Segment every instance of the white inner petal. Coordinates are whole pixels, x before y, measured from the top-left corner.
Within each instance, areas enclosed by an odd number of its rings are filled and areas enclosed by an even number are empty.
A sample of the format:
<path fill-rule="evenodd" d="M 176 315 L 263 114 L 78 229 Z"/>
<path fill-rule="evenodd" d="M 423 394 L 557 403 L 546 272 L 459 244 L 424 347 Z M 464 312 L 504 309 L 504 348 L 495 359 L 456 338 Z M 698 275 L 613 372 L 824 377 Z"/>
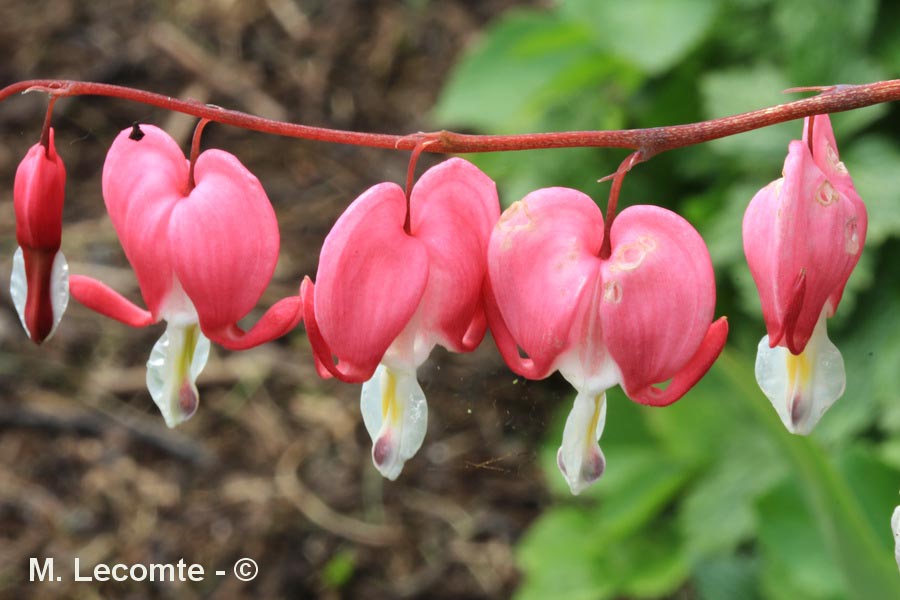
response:
<path fill-rule="evenodd" d="M 895 540 L 895 560 L 900 568 L 900 506 L 897 506 L 892 514 L 891 525 Z"/>
<path fill-rule="evenodd" d="M 416 379 L 415 370 L 411 368 L 398 370 L 380 364 L 371 379 L 363 384 L 361 395 L 361 412 L 368 432 L 373 442 L 373 462 L 384 477 L 394 481 L 402 470 L 404 463 L 414 455 L 422 445 L 427 428 L 427 403 L 423 392 Z"/>
<path fill-rule="evenodd" d="M 790 432 L 804 435 L 810 433 L 827 409 L 843 394 L 845 386 L 845 373 L 843 360 L 839 351 L 828 338 L 827 333 L 825 310 L 823 310 L 810 339 L 802 353 L 796 356 L 784 347 L 769 348 L 768 335 L 763 338 L 758 347 L 755 371 L 757 382 L 774 407 L 785 426 Z"/>
<path fill-rule="evenodd" d="M 51 288 L 50 293 L 53 312 L 53 325 L 51 331 L 45 341 L 54 335 L 65 311 L 68 305 L 69 297 L 69 271 L 67 262 L 61 250 L 56 252 L 51 272 Z"/>
<path fill-rule="evenodd" d="M 562 444 L 557 455 L 557 463 L 573 494 L 576 495 L 601 477 L 605 469 L 605 458 L 598 443 L 604 428 L 606 417 L 606 392 L 592 393 L 579 391 L 574 401 L 573 407 L 568 416 L 563 434 Z"/>
<path fill-rule="evenodd" d="M 170 324 L 154 346 L 148 359 L 146 383 L 151 396 L 161 412 L 167 425 L 171 428 L 190 418 L 197 410 L 199 399 L 196 380 L 208 360 L 210 349 L 210 342 L 202 333 L 197 324 L 182 326 Z"/>
<path fill-rule="evenodd" d="M 56 331 L 68 304 L 69 296 L 69 285 L 68 266 L 62 251 L 57 251 L 51 268 L 50 297 L 53 314 L 53 324 L 50 332 L 43 341 L 50 339 Z M 10 283 L 10 294 L 23 328 L 31 339 L 32 335 L 26 324 L 25 311 L 28 292 L 27 276 L 25 269 L 24 255 L 21 248 L 17 247 L 14 257 Z"/>
<path fill-rule="evenodd" d="M 13 265 L 10 286 L 10 294 L 21 323 L 27 334 L 31 337 L 31 333 L 28 330 L 25 319 L 25 308 L 27 297 L 27 279 L 25 271 L 24 256 L 21 247 L 17 247 L 13 259 Z"/>

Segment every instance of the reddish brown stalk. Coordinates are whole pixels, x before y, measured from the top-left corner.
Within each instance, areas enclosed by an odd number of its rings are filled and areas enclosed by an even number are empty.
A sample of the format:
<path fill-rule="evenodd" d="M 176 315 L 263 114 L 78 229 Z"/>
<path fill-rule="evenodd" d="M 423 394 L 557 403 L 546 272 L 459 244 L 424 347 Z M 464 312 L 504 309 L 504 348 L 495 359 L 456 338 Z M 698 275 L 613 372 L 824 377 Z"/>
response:
<path fill-rule="evenodd" d="M 210 123 L 210 119 L 202 118 L 198 123 L 193 134 L 190 156 L 189 167 L 188 190 L 193 190 L 195 186 L 194 172 L 195 168 L 195 164 L 200 153 L 200 143 L 203 131 L 206 125 Z"/>
<path fill-rule="evenodd" d="M 39 141 L 44 148 L 46 157 L 50 160 L 50 133 L 53 108 L 58 96 L 50 95 L 47 109 Z"/>
<path fill-rule="evenodd" d="M 834 113 L 900 100 L 900 80 L 890 80 L 858 85 L 837 85 L 824 88 L 818 95 L 746 113 L 690 124 L 640 129 L 605 131 L 581 131 L 511 135 L 467 135 L 444 131 L 430 134 L 435 141 L 425 150 L 435 153 L 466 153 L 570 147 L 599 147 L 640 149 L 652 154 L 713 140 L 817 114 Z M 0 90 L 0 102 L 19 92 L 40 91 L 59 96 L 79 96 L 88 95 L 114 97 L 154 106 L 246 129 L 290 137 L 355 145 L 408 151 L 415 148 L 418 137 L 346 131 L 301 125 L 266 119 L 244 113 L 130 88 L 108 84 L 65 80 L 28 80 L 12 84 Z"/>
<path fill-rule="evenodd" d="M 417 134 L 418 141 L 412 150 L 408 166 L 405 188 L 406 204 L 406 214 L 404 224 L 404 230 L 409 236 L 411 233 L 411 225 L 410 204 L 411 194 L 414 182 L 416 166 L 419 158 L 424 150 L 435 141 L 427 138 L 427 134 Z"/>
<path fill-rule="evenodd" d="M 808 147 L 810 151 L 811 155 L 815 155 L 813 140 L 813 129 L 815 121 L 814 117 L 810 117 L 808 121 L 807 132 L 806 130 Z"/>
<path fill-rule="evenodd" d="M 605 177 L 599 181 L 612 180 L 612 184 L 609 195 L 604 226 L 604 236 L 598 258 L 607 259 L 611 256 L 611 240 L 610 235 L 613 222 L 616 214 L 618 199 L 625 175 L 637 164 L 644 161 L 648 158 L 641 150 L 637 150 L 628 156 L 620 165 L 616 171 L 612 176 Z"/>

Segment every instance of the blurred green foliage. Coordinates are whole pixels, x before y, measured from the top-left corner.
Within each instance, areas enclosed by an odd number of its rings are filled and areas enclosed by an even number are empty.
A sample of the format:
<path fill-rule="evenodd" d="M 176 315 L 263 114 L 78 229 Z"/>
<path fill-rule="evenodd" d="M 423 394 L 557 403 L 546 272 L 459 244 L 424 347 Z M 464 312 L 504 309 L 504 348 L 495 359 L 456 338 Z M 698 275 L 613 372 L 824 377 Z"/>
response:
<path fill-rule="evenodd" d="M 866 250 L 830 328 L 847 366 L 847 391 L 808 439 L 789 435 L 753 381 L 755 347 L 764 332 L 756 292 L 743 258 L 740 221 L 752 194 L 779 176 L 789 140 L 800 137 L 801 122 L 793 122 L 657 156 L 627 176 L 620 203 L 658 203 L 689 218 L 707 240 L 718 278 L 718 314 L 730 315 L 729 348 L 707 377 L 679 403 L 664 410 L 635 406 L 616 389 L 609 396 L 608 425 L 601 443 L 609 463 L 604 479 L 579 498 L 572 498 L 556 469 L 555 456 L 568 406 L 560 406 L 557 422 L 548 430 L 542 459 L 554 499 L 520 542 L 517 559 L 524 576 L 518 598 L 698 598 L 706 600 L 900 598 L 900 575 L 893 560 L 890 516 L 900 488 L 900 263 L 891 259 L 900 248 L 900 112 L 895 106 L 879 106 L 832 116 L 841 154 L 870 213 Z M 434 111 L 440 127 L 495 133 L 646 127 L 692 122 L 786 102 L 783 88 L 838 83 L 862 83 L 895 76 L 900 68 L 900 5 L 886 1 L 820 2 L 813 0 L 560 0 L 549 10 L 513 10 L 489 28 L 456 67 Z M 627 152 L 620 150 L 574 149 L 478 155 L 470 157 L 497 180 L 506 205 L 536 188 L 563 185 L 585 190 L 603 206 L 609 186 L 595 180 L 614 171 Z"/>

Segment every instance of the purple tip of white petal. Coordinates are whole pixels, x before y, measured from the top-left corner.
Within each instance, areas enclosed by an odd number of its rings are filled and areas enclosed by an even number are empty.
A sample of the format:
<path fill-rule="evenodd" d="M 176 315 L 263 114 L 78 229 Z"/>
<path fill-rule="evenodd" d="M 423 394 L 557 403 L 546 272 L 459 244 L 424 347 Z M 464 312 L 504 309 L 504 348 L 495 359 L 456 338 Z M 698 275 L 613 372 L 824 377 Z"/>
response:
<path fill-rule="evenodd" d="M 187 420 L 195 414 L 199 404 L 199 395 L 196 384 L 196 380 L 208 360 L 210 349 L 210 342 L 200 331 L 196 324 L 181 326 L 169 324 L 165 332 L 154 346 L 147 364 L 147 386 L 152 398 L 160 410 L 168 427 L 172 428 Z"/>
<path fill-rule="evenodd" d="M 573 495 L 577 495 L 601 477 L 605 470 L 606 463 L 605 458 L 597 442 L 602 435 L 606 416 L 606 399 L 604 394 L 578 392 L 565 426 L 562 443 L 557 455 L 557 464 Z"/>
<path fill-rule="evenodd" d="M 363 384 L 361 395 L 361 412 L 368 432 L 373 442 L 372 456 L 374 465 L 385 478 L 393 481 L 399 476 L 406 461 L 413 457 L 422 445 L 427 428 L 427 405 L 424 394 L 415 378 L 415 370 L 394 370 L 380 364 L 372 378 Z"/>
<path fill-rule="evenodd" d="M 792 355 L 786 347 L 778 346 L 770 349 L 767 335 L 759 343 L 755 371 L 756 377 L 761 389 L 769 399 L 787 429 L 792 433 L 803 435 L 809 434 L 827 410 L 843 393 L 845 386 L 845 375 L 843 359 L 839 351 L 827 337 L 824 310 L 805 349 L 800 355 Z"/>

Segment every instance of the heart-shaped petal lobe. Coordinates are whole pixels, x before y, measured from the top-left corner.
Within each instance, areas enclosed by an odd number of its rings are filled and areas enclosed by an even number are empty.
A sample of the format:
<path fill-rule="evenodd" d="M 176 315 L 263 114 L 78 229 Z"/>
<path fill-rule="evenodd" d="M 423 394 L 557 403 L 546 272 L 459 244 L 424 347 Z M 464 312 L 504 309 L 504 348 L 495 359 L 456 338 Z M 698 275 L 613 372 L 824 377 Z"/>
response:
<path fill-rule="evenodd" d="M 118 134 L 107 155 L 102 176 L 103 195 L 108 212 L 126 255 L 136 274 L 144 300 L 155 319 L 168 318 L 165 302 L 175 279 L 170 252 L 169 226 L 173 209 L 188 193 L 189 173 L 188 162 L 174 140 L 159 128 L 148 125 L 136 126 Z M 203 230 L 198 223 L 198 232 Z"/>
<path fill-rule="evenodd" d="M 488 253 L 489 296 L 488 319 L 501 353 L 512 370 L 530 378 L 543 378 L 550 374 L 557 359 L 572 343 L 570 336 L 574 319 L 584 296 L 592 291 L 599 277 L 600 261 L 598 255 L 603 235 L 603 219 L 599 209 L 589 197 L 576 190 L 565 188 L 546 188 L 531 193 L 505 210 L 491 235 Z M 520 357 L 516 344 L 528 355 L 527 360 Z"/>
<path fill-rule="evenodd" d="M 270 280 L 277 262 L 279 247 L 279 232 L 275 213 L 259 181 L 233 155 L 217 150 L 207 150 L 198 157 L 194 169 L 195 188 L 173 208 L 168 234 L 174 271 L 184 290 L 195 306 L 203 331 L 216 332 L 226 329 L 243 317 L 255 306 Z"/>
<path fill-rule="evenodd" d="M 319 363 L 345 382 L 361 382 L 371 378 L 387 349 L 405 327 L 419 306 L 429 275 L 428 251 L 423 243 L 406 233 L 403 228 L 406 215 L 406 199 L 403 190 L 395 184 L 383 183 L 372 187 L 355 200 L 340 217 L 323 244 L 315 286 L 305 283 L 304 297 L 313 294 L 313 302 L 305 301 L 304 318 Z M 339 359 L 334 365 L 333 356 Z"/>
<path fill-rule="evenodd" d="M 621 372 L 625 391 L 634 399 L 635 392 L 675 376 L 694 356 L 707 334 L 715 307 L 715 287 L 711 260 L 702 238 L 688 222 L 678 215 L 661 207 L 641 205 L 629 207 L 617 216 L 611 231 L 611 256 L 602 266 L 602 302 L 600 310 L 603 338 Z"/>
<path fill-rule="evenodd" d="M 485 259 L 489 237 L 500 213 L 495 183 L 474 165 L 462 159 L 452 158 L 426 171 L 413 188 L 410 201 L 411 221 L 411 235 L 423 243 L 428 253 L 429 277 L 420 305 L 421 320 L 418 324 L 419 333 L 428 337 L 424 344 L 430 348 L 436 343 L 458 352 L 471 351 L 481 342 L 486 328 L 482 304 L 482 291 L 486 268 Z"/>

